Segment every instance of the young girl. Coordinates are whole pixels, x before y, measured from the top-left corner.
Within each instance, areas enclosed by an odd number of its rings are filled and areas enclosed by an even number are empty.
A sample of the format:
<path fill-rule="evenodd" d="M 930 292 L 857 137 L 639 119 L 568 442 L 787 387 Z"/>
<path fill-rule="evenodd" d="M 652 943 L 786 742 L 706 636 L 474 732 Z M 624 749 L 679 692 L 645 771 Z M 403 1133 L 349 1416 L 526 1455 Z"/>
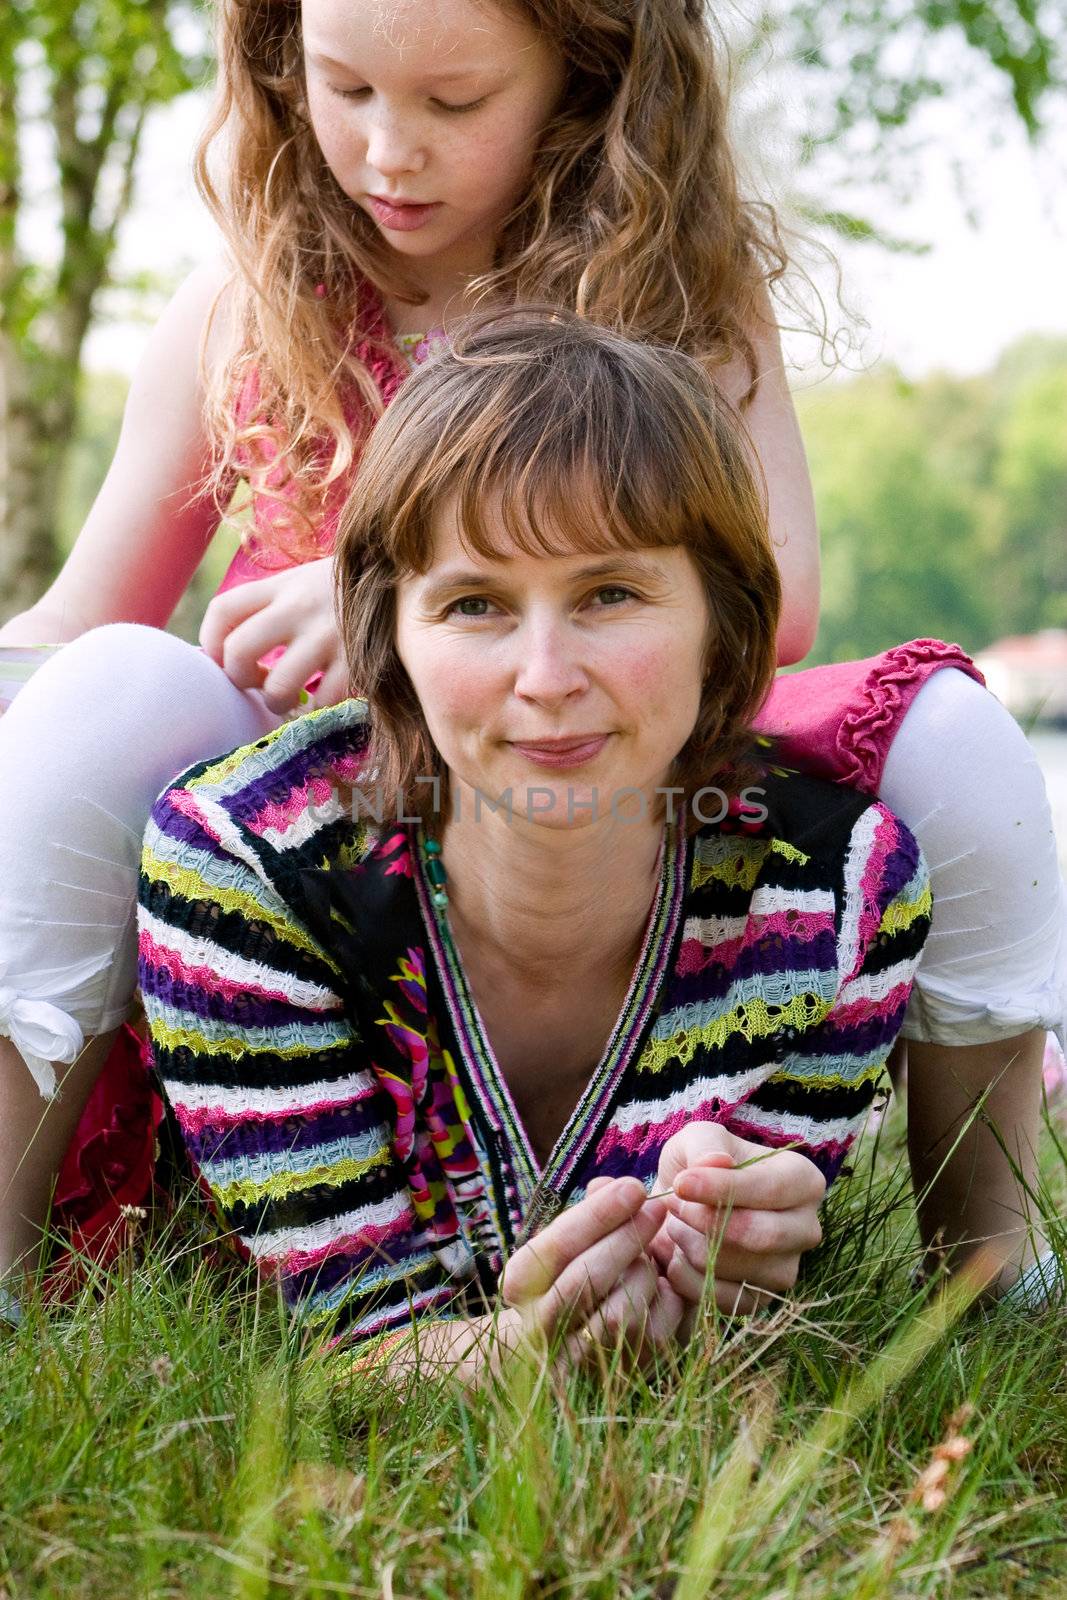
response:
<path fill-rule="evenodd" d="M 258 7 L 219 0 L 220 97 L 201 152 L 200 179 L 227 236 L 230 260 L 192 274 L 155 330 L 133 384 L 116 458 L 73 553 L 41 602 L 0 631 L 0 647 L 58 645 L 0 719 L 0 1275 L 35 1246 L 57 1168 L 134 993 L 134 897 L 141 832 L 154 796 L 191 761 L 260 737 L 297 704 L 307 683 L 322 706 L 347 694 L 332 603 L 330 545 L 361 441 L 435 331 L 447 331 L 478 299 L 556 303 L 635 336 L 674 342 L 699 358 L 743 411 L 763 469 L 785 598 L 778 662 L 801 660 L 815 638 L 819 563 L 810 488 L 767 292 L 786 264 L 772 212 L 741 201 L 703 5 L 696 0 L 517 0 L 501 7 L 478 0 L 284 0 Z M 922 640 L 877 660 L 782 679 L 764 716 L 817 771 L 874 791 L 911 826 L 930 861 L 935 922 L 904 1031 L 910 1041 L 909 1094 L 945 1134 L 911 1156 L 918 1181 L 931 1184 L 920 1218 L 928 1247 L 995 1235 L 1003 1251 L 1005 1287 L 1038 1253 L 1002 1138 L 1027 1183 L 1033 1180 L 1044 1029 L 1063 1026 L 1067 960 L 1062 893 L 1043 785 L 1025 740 L 956 649 Z M 242 476 L 252 486 L 253 530 L 204 618 L 200 652 L 161 632 Z M 226 183 L 216 190 L 205 153 L 226 133 Z M 957 1143 L 961 1121 L 981 1094 L 986 1118 Z M 967 1177 L 980 1157 L 991 1180 L 974 1194 Z"/>

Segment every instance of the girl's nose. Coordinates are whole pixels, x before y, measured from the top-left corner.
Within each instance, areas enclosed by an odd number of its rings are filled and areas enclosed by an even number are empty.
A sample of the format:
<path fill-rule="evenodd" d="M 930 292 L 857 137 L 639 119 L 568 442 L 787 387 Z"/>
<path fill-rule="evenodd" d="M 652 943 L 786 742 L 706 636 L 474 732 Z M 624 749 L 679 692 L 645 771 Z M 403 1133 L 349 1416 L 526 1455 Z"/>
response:
<path fill-rule="evenodd" d="M 413 130 L 398 116 L 383 111 L 377 118 L 372 118 L 367 129 L 367 164 L 385 179 L 422 171 L 425 164 L 425 153 Z"/>
<path fill-rule="evenodd" d="M 518 630 L 514 638 L 516 654 L 514 691 L 519 697 L 547 703 L 558 702 L 585 689 L 588 684 L 588 675 L 583 660 L 579 642 L 573 638 L 565 627 L 548 624 L 531 626 Z"/>

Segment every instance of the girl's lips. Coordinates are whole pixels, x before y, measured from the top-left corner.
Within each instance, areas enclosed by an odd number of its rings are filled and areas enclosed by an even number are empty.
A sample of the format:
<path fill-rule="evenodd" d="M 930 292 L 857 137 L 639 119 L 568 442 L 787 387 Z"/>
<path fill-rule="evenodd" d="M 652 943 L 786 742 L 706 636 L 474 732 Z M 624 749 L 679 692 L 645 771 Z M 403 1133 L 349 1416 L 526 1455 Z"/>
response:
<path fill-rule="evenodd" d="M 414 204 L 393 203 L 370 194 L 367 199 L 376 220 L 381 227 L 393 231 L 414 231 L 425 225 L 439 208 L 440 203 Z"/>
<path fill-rule="evenodd" d="M 609 735 L 603 735 L 594 739 L 571 745 L 566 745 L 550 748 L 524 745 L 520 743 L 513 743 L 513 748 L 528 759 L 540 765 L 557 769 L 573 767 L 583 764 L 599 754 L 606 743 Z"/>

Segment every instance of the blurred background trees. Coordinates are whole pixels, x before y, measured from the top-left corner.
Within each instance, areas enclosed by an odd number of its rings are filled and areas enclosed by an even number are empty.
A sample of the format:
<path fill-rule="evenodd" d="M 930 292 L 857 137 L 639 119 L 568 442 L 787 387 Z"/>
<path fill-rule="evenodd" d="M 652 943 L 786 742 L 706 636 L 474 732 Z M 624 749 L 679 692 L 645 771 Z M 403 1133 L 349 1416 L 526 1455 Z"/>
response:
<path fill-rule="evenodd" d="M 81 368 L 87 330 L 157 299 L 170 282 L 122 279 L 115 268 L 117 236 L 125 218 L 136 228 L 140 148 L 146 124 L 159 109 L 205 82 L 209 71 L 208 11 L 198 0 L 4 0 L 0 16 L 0 620 L 32 603 L 49 582 L 77 531 L 111 457 L 126 391 L 123 377 Z M 937 632 L 977 649 L 997 634 L 1067 624 L 1067 341 L 1033 339 L 1012 347 L 986 376 L 966 379 L 932 376 L 910 384 L 891 368 L 825 383 L 797 395 L 817 492 L 825 556 L 824 614 L 815 660 L 864 655 L 911 635 Z M 1067 5 L 1055 0 L 749 0 L 723 17 L 738 63 L 739 129 L 766 172 L 765 150 L 777 151 L 779 199 L 822 237 L 867 240 L 870 250 L 909 248 L 899 231 L 874 224 L 864 207 L 873 188 L 906 198 L 927 164 L 957 159 L 932 145 L 924 113 L 947 99 L 964 97 L 986 139 L 1012 121 L 1037 144 L 1067 85 Z M 960 185 L 981 203 L 981 160 L 958 163 Z M 210 586 L 227 552 L 210 553 L 201 582 Z M 175 625 L 195 632 L 198 598 Z"/>
<path fill-rule="evenodd" d="M 32 603 L 51 579 L 58 561 L 61 487 L 76 423 L 82 351 L 103 287 L 109 283 L 118 232 L 134 201 L 138 159 L 146 121 L 153 109 L 192 89 L 206 68 L 204 53 L 181 48 L 177 39 L 190 7 L 167 0 L 4 0 L 0 21 L 0 531 L 0 590 L 6 610 L 17 611 Z M 36 130 L 47 135 L 44 194 L 27 160 L 27 136 Z M 30 223 L 43 212 L 52 211 L 54 227 L 43 248 Z"/>

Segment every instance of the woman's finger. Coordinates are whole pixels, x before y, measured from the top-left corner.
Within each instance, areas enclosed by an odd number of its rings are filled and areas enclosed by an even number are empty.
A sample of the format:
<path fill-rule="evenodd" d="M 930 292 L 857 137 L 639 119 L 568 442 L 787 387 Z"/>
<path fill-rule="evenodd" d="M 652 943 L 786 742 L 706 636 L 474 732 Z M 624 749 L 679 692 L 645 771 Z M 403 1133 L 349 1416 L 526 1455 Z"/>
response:
<path fill-rule="evenodd" d="M 748 1167 L 725 1168 L 705 1165 L 690 1166 L 674 1181 L 674 1193 L 681 1199 L 719 1209 L 748 1209 L 781 1210 L 819 1204 L 825 1193 L 825 1179 L 815 1164 L 796 1151 L 775 1151 Z"/>
<path fill-rule="evenodd" d="M 516 1252 L 507 1263 L 501 1279 L 501 1292 L 506 1304 L 518 1306 L 534 1300 L 547 1293 L 562 1272 L 592 1246 L 633 1219 L 647 1205 L 662 1204 L 648 1201 L 644 1187 L 635 1177 L 612 1180 L 564 1211 Z M 664 1207 L 659 1214 L 661 1222 L 665 1213 Z"/>
<path fill-rule="evenodd" d="M 792 1289 L 799 1274 L 800 1250 L 783 1250 L 768 1254 L 757 1254 L 723 1244 L 716 1251 L 706 1236 L 671 1217 L 664 1229 L 674 1243 L 674 1252 L 667 1270 L 668 1280 L 689 1300 L 699 1299 L 708 1270 L 712 1270 L 716 1278 L 729 1282 L 747 1282 L 757 1289 L 783 1294 Z"/>
<path fill-rule="evenodd" d="M 663 1230 L 676 1243 L 688 1247 L 695 1233 L 716 1243 L 720 1252 L 729 1249 L 744 1252 L 752 1256 L 801 1253 L 817 1246 L 821 1242 L 822 1230 L 817 1212 L 811 1205 L 780 1211 L 739 1208 L 728 1213 L 722 1213 L 688 1202 L 671 1201 L 669 1205 L 670 1214 Z"/>
<path fill-rule="evenodd" d="M 580 1359 L 590 1355 L 592 1347 L 598 1347 L 612 1353 L 621 1343 L 633 1357 L 642 1349 L 652 1305 L 657 1295 L 659 1278 L 656 1268 L 647 1256 L 642 1255 L 630 1263 L 615 1284 L 586 1320 L 582 1328 L 568 1337 L 568 1351 Z"/>
<path fill-rule="evenodd" d="M 658 1282 L 656 1296 L 651 1306 L 646 1334 L 647 1343 L 656 1351 L 664 1351 L 673 1344 L 682 1344 L 681 1328 L 691 1309 L 685 1298 L 678 1293 L 667 1278 L 661 1274 Z"/>
<path fill-rule="evenodd" d="M 704 1294 L 707 1277 L 707 1271 L 694 1266 L 686 1254 L 677 1245 L 666 1270 L 667 1281 L 679 1296 L 690 1305 L 699 1304 Z"/>
<path fill-rule="evenodd" d="M 669 1216 L 659 1229 L 648 1247 L 648 1253 L 650 1257 L 658 1266 L 661 1273 L 665 1274 L 667 1267 L 674 1252 L 675 1246 L 674 1241 L 667 1235 L 666 1226 Z"/>
<path fill-rule="evenodd" d="M 648 1200 L 634 1215 L 611 1233 L 592 1244 L 560 1272 L 542 1299 L 550 1333 L 561 1322 L 589 1318 L 605 1299 L 634 1262 L 639 1262 L 654 1272 L 654 1266 L 647 1257 L 647 1248 L 662 1222 L 665 1212 L 661 1201 Z M 602 1197 L 598 1194 L 588 1198 L 594 1203 Z"/>
<path fill-rule="evenodd" d="M 695 1270 L 706 1271 L 710 1252 L 714 1244 L 707 1233 L 675 1215 L 669 1215 L 664 1225 L 664 1232 L 671 1242 L 674 1249 L 679 1250 Z"/>

